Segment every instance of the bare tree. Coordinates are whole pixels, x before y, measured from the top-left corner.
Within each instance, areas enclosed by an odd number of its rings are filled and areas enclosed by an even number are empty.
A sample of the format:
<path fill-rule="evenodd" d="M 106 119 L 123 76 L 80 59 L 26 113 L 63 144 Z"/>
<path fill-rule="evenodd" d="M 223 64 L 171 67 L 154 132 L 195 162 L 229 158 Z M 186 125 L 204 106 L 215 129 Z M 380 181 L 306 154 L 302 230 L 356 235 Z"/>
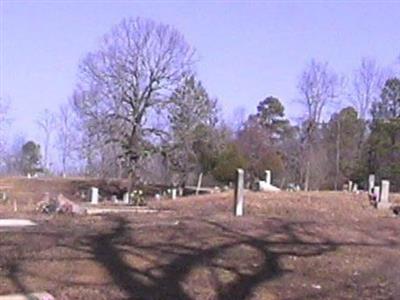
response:
<path fill-rule="evenodd" d="M 299 81 L 298 88 L 301 96 L 300 103 L 303 104 L 306 110 L 306 116 L 304 124 L 303 141 L 303 149 L 305 162 L 304 171 L 304 189 L 308 191 L 309 185 L 309 181 L 312 176 L 311 172 L 317 170 L 314 166 L 312 171 L 311 162 L 315 146 L 315 133 L 323 117 L 325 110 L 335 104 L 342 87 L 342 81 L 336 73 L 330 69 L 327 63 L 323 63 L 312 60 L 311 62 L 302 73 Z M 313 165 L 315 165 L 315 161 L 313 161 Z"/>
<path fill-rule="evenodd" d="M 304 105 L 306 109 L 306 119 L 310 124 L 310 126 L 315 127 L 320 123 L 323 116 L 324 110 L 333 105 L 336 104 L 336 100 L 341 90 L 342 82 L 338 75 L 334 71 L 330 69 L 327 63 L 318 62 L 313 59 L 311 62 L 302 73 L 299 82 L 298 87 L 301 96 L 300 103 Z"/>
<path fill-rule="evenodd" d="M 44 155 L 44 160 L 43 162 L 45 170 L 49 170 L 50 165 L 49 164 L 49 152 L 51 144 L 52 133 L 56 127 L 56 119 L 54 113 L 53 113 L 47 109 L 45 109 L 40 115 L 36 122 L 43 135 Z"/>
<path fill-rule="evenodd" d="M 62 170 L 64 176 L 67 172 L 69 164 L 69 160 L 72 159 L 75 148 L 76 140 L 76 133 L 74 127 L 73 112 L 68 104 L 62 104 L 59 109 L 59 112 L 57 118 L 57 140 L 56 147 L 58 150 L 61 162 Z"/>
<path fill-rule="evenodd" d="M 97 133 L 101 133 L 108 137 L 107 142 L 114 142 L 120 145 L 130 166 L 130 179 L 134 174 L 137 163 L 144 154 L 151 143 L 162 136 L 165 131 L 152 125 L 151 115 L 161 113 L 172 92 L 182 83 L 182 79 L 190 73 L 193 62 L 193 50 L 186 42 L 181 34 L 172 27 L 149 20 L 135 19 L 125 19 L 119 25 L 115 26 L 109 34 L 105 35 L 99 50 L 91 53 L 83 60 L 80 66 L 80 76 L 81 80 L 75 91 L 74 102 L 79 115 L 87 120 L 89 127 Z"/>
<path fill-rule="evenodd" d="M 8 116 L 9 106 L 10 104 L 8 100 L 6 100 L 2 97 L 0 97 L 0 166 L 5 162 L 1 160 L 5 157 L 6 140 L 5 133 L 6 126 L 10 123 L 9 122 L 10 120 Z"/>
<path fill-rule="evenodd" d="M 246 112 L 246 108 L 242 106 L 240 106 L 235 108 L 232 114 L 231 126 L 233 130 L 237 132 L 238 131 L 242 130 L 244 125 L 246 121 L 246 117 L 247 113 Z"/>
<path fill-rule="evenodd" d="M 384 79 L 383 72 L 376 64 L 375 60 L 367 58 L 363 58 L 359 67 L 355 72 L 353 78 L 353 91 L 351 97 L 351 101 L 354 106 L 359 114 L 360 118 L 366 119 L 370 111 L 372 103 L 376 101 L 379 97 L 380 92 L 384 83 Z"/>

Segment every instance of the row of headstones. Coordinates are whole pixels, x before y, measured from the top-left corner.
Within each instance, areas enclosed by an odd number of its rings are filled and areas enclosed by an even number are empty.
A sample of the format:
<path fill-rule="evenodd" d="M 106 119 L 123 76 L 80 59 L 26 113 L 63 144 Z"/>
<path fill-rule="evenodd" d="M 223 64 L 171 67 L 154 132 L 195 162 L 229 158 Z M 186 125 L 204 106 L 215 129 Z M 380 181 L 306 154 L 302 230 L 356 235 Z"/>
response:
<path fill-rule="evenodd" d="M 89 191 L 89 195 L 90 203 L 94 205 L 97 205 L 99 202 L 99 189 L 95 187 L 91 187 Z M 130 202 L 129 192 L 128 194 L 127 192 L 123 194 L 123 196 L 122 203 L 127 204 L 131 203 Z M 112 201 L 116 203 L 120 202 L 114 194 L 111 199 L 112 199 Z"/>
<path fill-rule="evenodd" d="M 389 200 L 390 182 L 387 180 L 382 180 L 381 182 L 381 186 L 377 185 L 375 185 L 375 177 L 374 173 L 369 175 L 368 184 L 368 194 L 370 198 L 374 199 L 377 205 L 377 208 L 382 209 L 387 209 L 391 207 L 391 204 Z"/>
<path fill-rule="evenodd" d="M 95 187 L 91 187 L 89 191 L 89 195 L 90 203 L 96 206 L 99 202 L 99 189 Z M 176 199 L 178 195 L 183 197 L 183 189 L 173 188 L 168 190 L 164 193 L 164 197 L 165 196 L 169 194 L 170 195 L 172 200 Z M 126 204 L 130 204 L 130 200 L 129 193 L 127 192 L 123 194 L 123 196 L 122 203 Z M 115 195 L 112 198 L 113 202 L 118 203 L 119 201 Z M 157 193 L 155 196 L 156 199 L 160 199 L 161 195 Z"/>
<path fill-rule="evenodd" d="M 349 192 L 357 193 L 359 192 L 358 188 L 358 184 L 357 183 L 353 183 L 350 179 L 348 182 L 348 187 L 347 187 Z M 345 188 L 344 190 L 346 190 Z"/>
<path fill-rule="evenodd" d="M 89 198 L 90 202 L 92 205 L 96 205 L 99 204 L 99 189 L 95 187 L 91 187 L 89 190 Z M 129 195 L 128 193 L 124 193 L 123 197 L 122 202 L 126 204 L 129 204 Z M 113 196 L 112 198 L 113 202 L 119 202 L 116 196 Z"/>
<path fill-rule="evenodd" d="M 375 175 L 371 174 L 369 177 L 369 186 L 368 191 L 369 195 L 374 197 L 376 199 L 377 207 L 385 209 L 386 208 L 390 208 L 391 205 L 389 201 L 389 197 L 390 183 L 388 180 L 381 180 L 381 186 L 375 186 Z M 243 169 L 237 169 L 236 174 L 236 183 L 234 197 L 234 216 L 242 216 L 244 213 L 244 173 Z M 350 185 L 349 190 L 358 190 L 358 188 L 355 184 L 352 189 L 351 184 Z"/>

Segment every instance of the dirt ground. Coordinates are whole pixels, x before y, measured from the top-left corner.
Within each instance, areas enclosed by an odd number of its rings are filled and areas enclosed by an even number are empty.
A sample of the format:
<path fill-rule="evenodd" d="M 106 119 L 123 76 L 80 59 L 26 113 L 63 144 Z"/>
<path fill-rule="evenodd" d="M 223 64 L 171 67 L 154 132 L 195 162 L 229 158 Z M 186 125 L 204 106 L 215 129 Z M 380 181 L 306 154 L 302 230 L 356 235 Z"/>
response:
<path fill-rule="evenodd" d="M 400 218 L 386 212 L 377 210 L 370 205 L 365 194 L 352 194 L 344 192 L 245 193 L 245 217 L 232 217 L 233 194 L 229 192 L 214 195 L 182 198 L 178 200 L 149 201 L 149 206 L 160 212 L 149 214 L 117 214 L 97 216 L 47 216 L 34 211 L 35 204 L 45 191 L 61 192 L 73 198 L 83 183 L 76 180 L 42 180 L 2 179 L 0 185 L 12 185 L 11 196 L 17 199 L 19 213 L 12 212 L 13 203 L 0 204 L 0 217 L 26 217 L 37 222 L 38 226 L 20 229 L 0 229 L 0 294 L 35 291 L 48 291 L 58 299 L 289 299 L 400 299 Z M 400 195 L 391 195 L 393 200 L 400 203 Z"/>

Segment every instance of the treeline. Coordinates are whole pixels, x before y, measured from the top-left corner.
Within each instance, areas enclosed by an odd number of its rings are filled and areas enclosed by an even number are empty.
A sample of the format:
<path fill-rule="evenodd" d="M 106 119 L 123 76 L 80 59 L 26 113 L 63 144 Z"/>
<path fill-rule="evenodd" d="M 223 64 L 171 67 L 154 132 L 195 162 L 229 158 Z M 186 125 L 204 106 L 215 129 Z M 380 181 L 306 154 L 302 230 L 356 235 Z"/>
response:
<path fill-rule="evenodd" d="M 193 184 L 201 172 L 208 183 L 227 183 L 233 180 L 235 168 L 245 168 L 249 185 L 263 177 L 266 169 L 272 170 L 274 184 L 284 188 L 290 184 L 299 184 L 305 189 L 339 189 L 349 180 L 364 184 L 369 173 L 375 173 L 378 178 L 389 178 L 394 189 L 400 189 L 400 85 L 399 74 L 380 68 L 372 59 L 363 59 L 358 69 L 347 78 L 340 76 L 325 63 L 312 60 L 303 70 L 298 83 L 299 101 L 302 105 L 301 120 L 293 124 L 286 118 L 284 104 L 274 96 L 267 97 L 258 104 L 256 113 L 249 115 L 236 126 L 229 126 L 221 117 L 217 99 L 210 96 L 194 72 L 196 53 L 179 32 L 170 26 L 143 19 L 125 19 L 105 35 L 99 48 L 86 56 L 79 66 L 79 80 L 70 101 L 62 106 L 57 114 L 46 111 L 37 121 L 43 135 L 42 148 L 18 139 L 7 148 L 2 147 L 2 171 L 9 174 L 26 172 L 30 167 L 47 173 L 104 177 L 130 178 L 131 182 L 156 183 L 175 185 Z M 51 164 L 52 143 L 56 145 L 59 164 Z"/>

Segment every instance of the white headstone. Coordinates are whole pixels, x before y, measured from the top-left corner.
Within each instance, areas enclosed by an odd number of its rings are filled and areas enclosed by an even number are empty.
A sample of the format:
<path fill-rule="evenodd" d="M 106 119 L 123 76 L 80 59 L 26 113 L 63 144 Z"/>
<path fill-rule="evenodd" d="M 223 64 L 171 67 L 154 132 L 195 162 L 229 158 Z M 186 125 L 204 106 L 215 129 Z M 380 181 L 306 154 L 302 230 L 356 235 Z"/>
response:
<path fill-rule="evenodd" d="M 127 191 L 125 194 L 124 192 L 123 199 L 123 203 L 128 204 L 129 204 L 129 194 Z"/>
<path fill-rule="evenodd" d="M 371 195 L 372 195 L 372 191 L 375 185 L 375 176 L 374 174 L 370 174 L 368 180 L 368 194 Z"/>
<path fill-rule="evenodd" d="M 177 189 L 176 188 L 172 188 L 171 191 L 171 196 L 172 200 L 175 200 L 177 196 Z"/>
<path fill-rule="evenodd" d="M 90 191 L 91 199 L 90 197 L 91 203 L 91 204 L 95 204 L 94 205 L 98 204 L 99 196 L 99 192 L 98 188 L 94 187 L 92 187 Z"/>
<path fill-rule="evenodd" d="M 244 173 L 243 169 L 237 169 L 236 174 L 236 180 L 235 193 L 234 198 L 235 196 L 234 203 L 235 207 L 234 208 L 234 215 L 237 216 L 243 216 L 244 210 Z"/>
<path fill-rule="evenodd" d="M 374 194 L 376 202 L 379 203 L 380 199 L 380 188 L 379 186 L 375 186 L 374 189 Z"/>
<path fill-rule="evenodd" d="M 351 192 L 352 192 L 353 184 L 353 183 L 350 179 L 348 182 L 348 191 Z"/>
<path fill-rule="evenodd" d="M 391 207 L 391 205 L 389 201 L 389 197 L 390 183 L 388 180 L 382 180 L 381 185 L 381 192 L 380 201 L 378 204 L 378 208 L 381 209 L 386 209 Z"/>
<path fill-rule="evenodd" d="M 388 203 L 389 201 L 389 188 L 390 184 L 388 180 L 382 180 L 381 185 L 381 197 L 379 201 Z"/>
<path fill-rule="evenodd" d="M 266 177 L 265 181 L 267 185 L 271 185 L 271 172 L 270 170 L 266 170 L 265 173 Z"/>

